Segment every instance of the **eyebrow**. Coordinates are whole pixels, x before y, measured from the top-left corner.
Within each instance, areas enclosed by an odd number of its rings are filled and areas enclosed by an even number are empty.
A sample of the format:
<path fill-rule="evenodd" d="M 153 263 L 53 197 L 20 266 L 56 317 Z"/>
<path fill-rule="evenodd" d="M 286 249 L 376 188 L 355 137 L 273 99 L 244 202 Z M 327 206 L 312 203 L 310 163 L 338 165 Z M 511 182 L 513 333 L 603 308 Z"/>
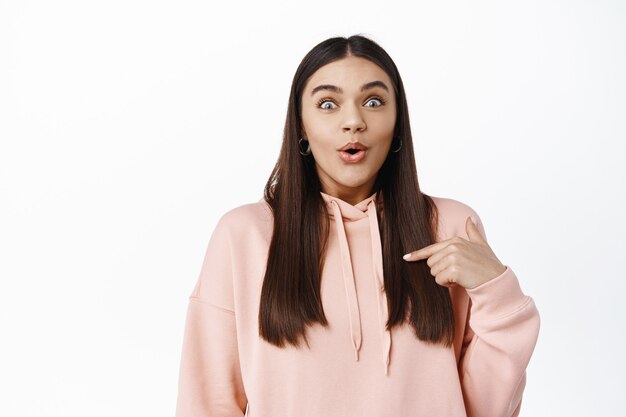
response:
<path fill-rule="evenodd" d="M 311 96 L 317 92 L 322 90 L 326 90 L 341 94 L 343 93 L 343 90 L 339 87 L 332 85 L 328 84 L 325 84 L 314 87 L 311 93 Z M 381 81 L 377 80 L 375 81 L 369 82 L 361 86 L 361 91 L 363 91 L 377 87 L 382 87 L 385 91 L 389 92 L 387 85 Z"/>

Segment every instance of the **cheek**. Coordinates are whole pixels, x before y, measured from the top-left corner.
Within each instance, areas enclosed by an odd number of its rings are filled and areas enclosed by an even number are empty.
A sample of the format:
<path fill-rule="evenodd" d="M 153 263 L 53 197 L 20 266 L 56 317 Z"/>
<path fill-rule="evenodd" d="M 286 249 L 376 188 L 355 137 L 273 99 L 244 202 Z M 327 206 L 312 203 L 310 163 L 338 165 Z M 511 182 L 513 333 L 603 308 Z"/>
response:
<path fill-rule="evenodd" d="M 333 137 L 330 133 L 332 132 L 332 127 L 328 121 L 323 119 L 318 116 L 313 112 L 303 112 L 303 118 L 302 122 L 308 138 L 312 141 L 319 142 L 327 141 Z"/>
<path fill-rule="evenodd" d="M 374 149 L 370 149 L 370 153 L 368 156 L 369 158 L 368 163 L 371 167 L 375 169 L 379 169 L 382 165 L 387 157 L 389 152 L 389 143 L 381 143 Z"/>
<path fill-rule="evenodd" d="M 387 114 L 380 114 L 376 119 L 371 121 L 370 126 L 374 129 L 380 134 L 385 136 L 392 134 L 396 123 L 396 119 L 391 112 L 391 115 Z"/>

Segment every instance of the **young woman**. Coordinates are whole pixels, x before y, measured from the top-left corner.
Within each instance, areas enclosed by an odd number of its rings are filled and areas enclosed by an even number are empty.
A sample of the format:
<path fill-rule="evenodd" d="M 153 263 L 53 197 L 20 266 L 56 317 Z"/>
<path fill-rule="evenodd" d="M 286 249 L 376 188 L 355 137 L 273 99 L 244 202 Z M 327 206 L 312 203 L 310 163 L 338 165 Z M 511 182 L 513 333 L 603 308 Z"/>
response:
<path fill-rule="evenodd" d="M 293 78 L 281 152 L 261 200 L 234 208 L 221 216 L 210 239 L 199 277 L 189 299 L 179 380 L 177 417 L 251 416 L 256 417 L 421 417 L 517 417 L 526 381 L 526 368 L 537 341 L 540 319 L 533 300 L 522 292 L 517 277 L 509 266 L 501 263 L 489 246 L 480 217 L 470 206 L 453 199 L 425 195 L 419 188 L 404 87 L 394 62 L 378 44 L 362 36 L 328 38 L 313 48 L 303 59 Z"/>

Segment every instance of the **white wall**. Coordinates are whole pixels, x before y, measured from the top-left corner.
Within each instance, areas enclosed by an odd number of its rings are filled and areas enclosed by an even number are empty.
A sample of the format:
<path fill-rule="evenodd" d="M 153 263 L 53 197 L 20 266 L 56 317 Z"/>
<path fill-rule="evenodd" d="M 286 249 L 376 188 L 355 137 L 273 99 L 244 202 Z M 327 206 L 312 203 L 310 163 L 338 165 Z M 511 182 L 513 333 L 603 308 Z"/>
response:
<path fill-rule="evenodd" d="M 0 379 L 0 416 L 173 416 L 185 309 L 213 226 L 223 212 L 238 205 L 258 200 L 278 154 L 291 80 L 299 61 L 310 48 L 327 37 L 363 33 L 381 44 L 394 59 L 402 75 L 408 97 L 421 185 L 426 193 L 458 199 L 472 206 L 481 216 L 494 252 L 515 269 L 524 291 L 535 299 L 542 317 L 541 335 L 529 368 L 522 417 L 614 415 L 626 408 L 626 398 L 622 392 L 626 345 L 624 328 L 626 285 L 623 265 L 625 242 L 626 160 L 626 3 L 622 1 L 441 1 L 402 3 L 355 1 L 233 3 L 217 6 L 209 2 L 116 0 L 106 2 L 1 0 L 0 5 Z"/>

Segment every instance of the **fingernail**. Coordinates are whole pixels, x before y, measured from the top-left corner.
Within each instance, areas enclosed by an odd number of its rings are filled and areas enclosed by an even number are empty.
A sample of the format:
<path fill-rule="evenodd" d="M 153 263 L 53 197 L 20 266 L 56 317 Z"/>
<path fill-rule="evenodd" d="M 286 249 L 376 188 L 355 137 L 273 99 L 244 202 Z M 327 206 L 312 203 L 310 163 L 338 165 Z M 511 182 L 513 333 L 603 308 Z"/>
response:
<path fill-rule="evenodd" d="M 405 254 L 403 257 L 403 259 L 408 260 L 410 258 L 411 254 L 409 253 L 410 254 Z"/>
<path fill-rule="evenodd" d="M 474 215 L 472 215 L 470 216 L 472 221 L 474 224 L 475 225 L 477 226 L 477 221 Z"/>

